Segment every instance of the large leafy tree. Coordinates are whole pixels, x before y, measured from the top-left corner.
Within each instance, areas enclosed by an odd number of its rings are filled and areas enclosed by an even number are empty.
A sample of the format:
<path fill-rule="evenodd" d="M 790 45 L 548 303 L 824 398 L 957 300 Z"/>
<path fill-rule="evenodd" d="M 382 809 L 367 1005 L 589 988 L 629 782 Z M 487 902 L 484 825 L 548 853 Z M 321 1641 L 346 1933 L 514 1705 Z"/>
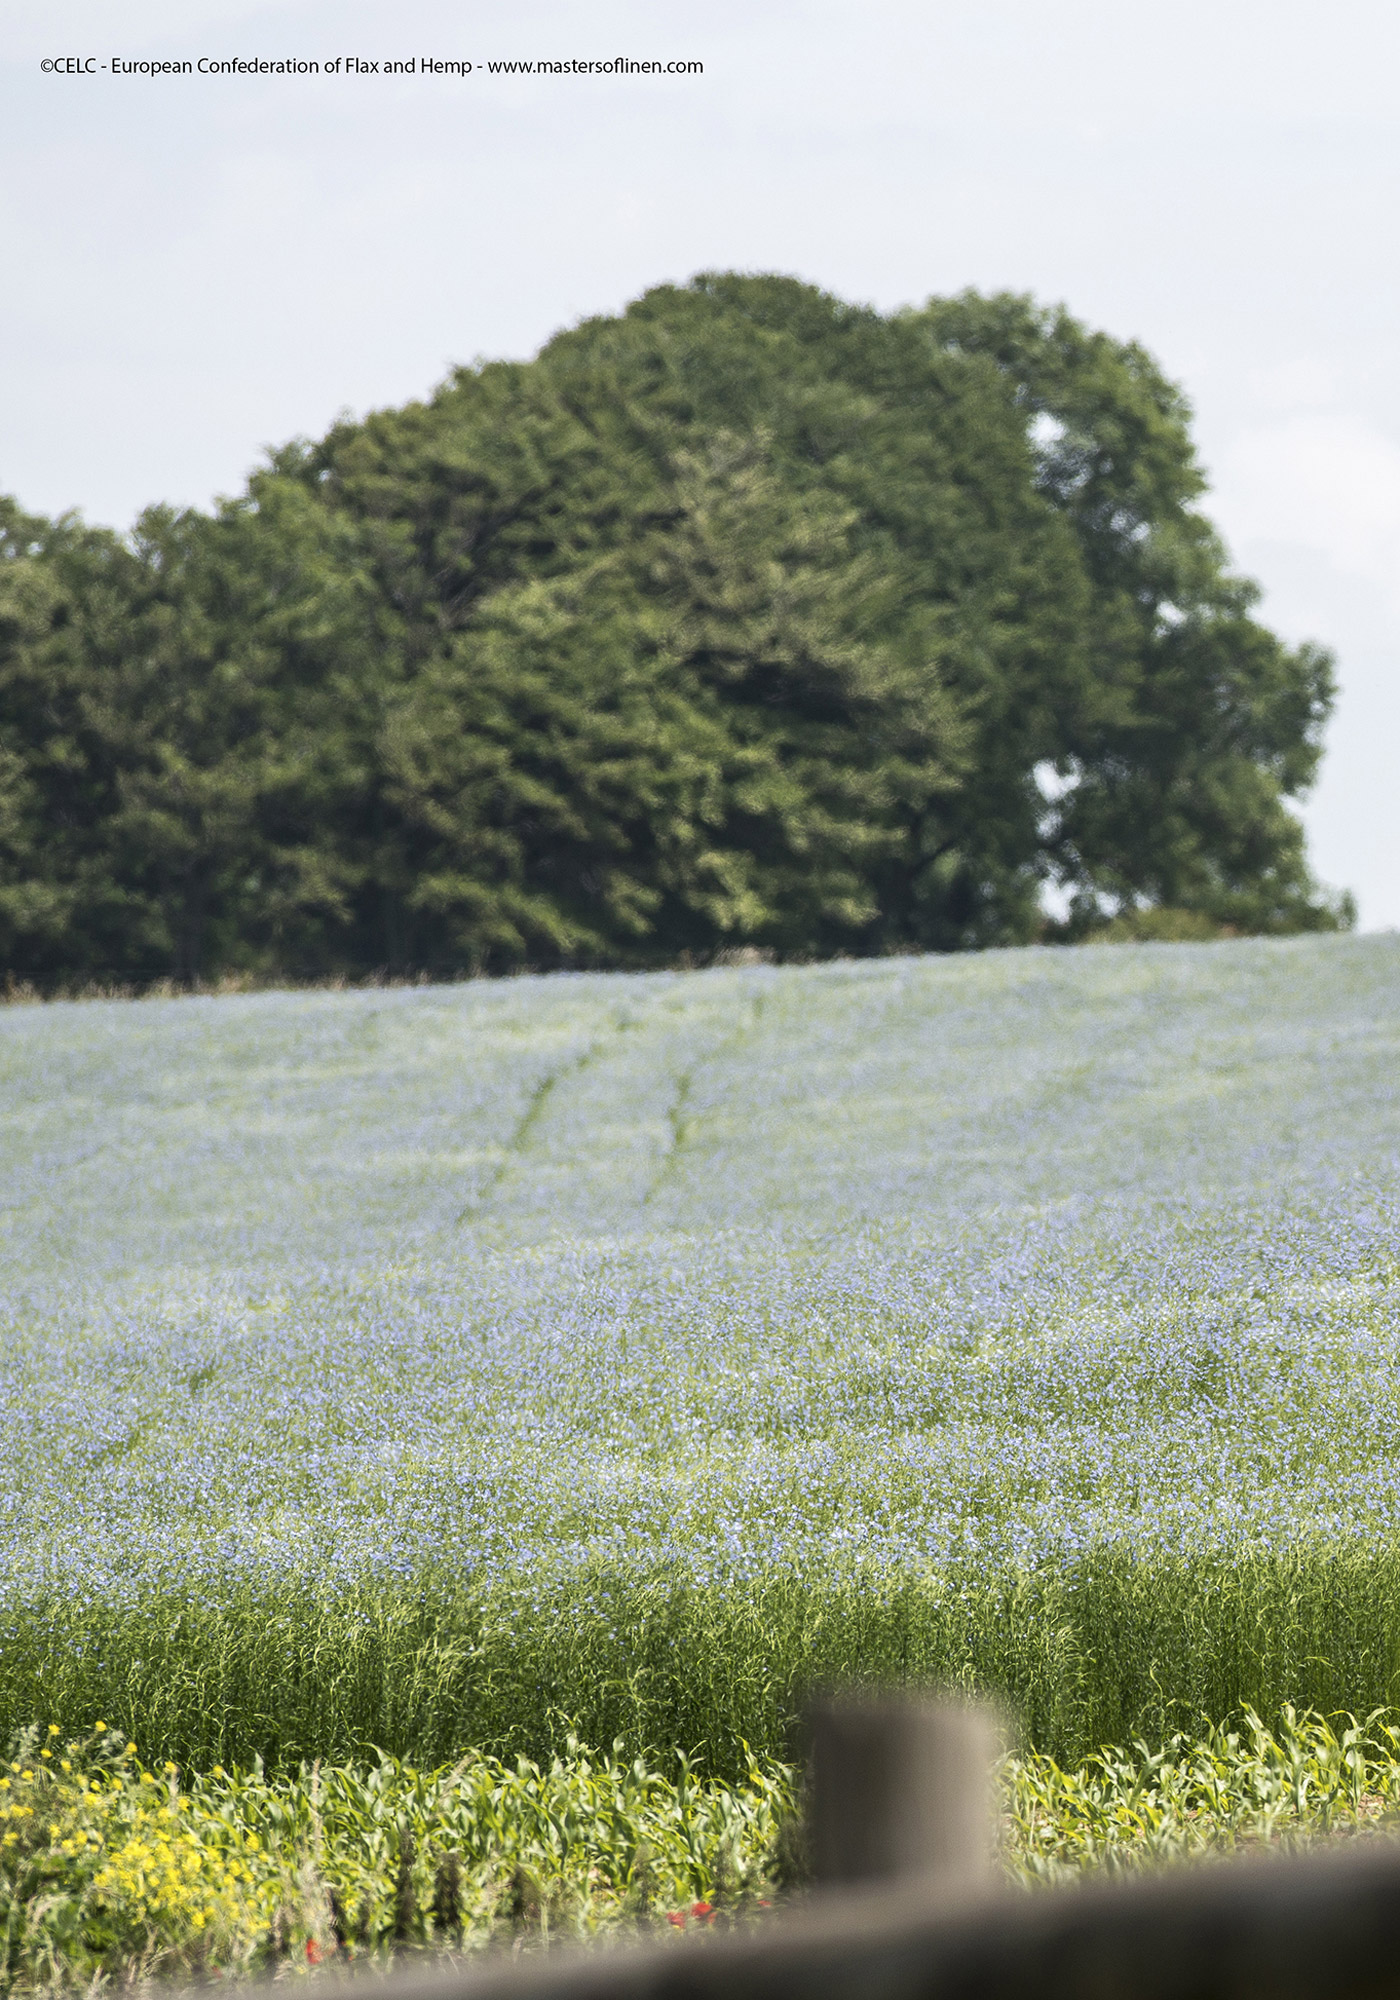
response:
<path fill-rule="evenodd" d="M 1348 916 L 1348 903 L 1320 896 L 1306 868 L 1301 825 L 1286 805 L 1313 781 L 1335 689 L 1331 658 L 1318 646 L 1287 647 L 1251 616 L 1259 591 L 1229 571 L 1220 539 L 1197 505 L 1206 487 L 1190 442 L 1188 405 L 1142 349 L 1085 329 L 1063 310 L 1039 310 L 1026 298 L 969 296 L 931 304 L 916 318 L 939 348 L 990 360 L 1004 378 L 1036 446 L 1036 483 L 1073 531 L 1088 588 L 1081 631 L 1088 671 L 1050 721 L 1041 749 L 1060 781 L 1043 832 L 1044 863 L 1074 894 L 1071 934 L 1092 928 L 1105 911 L 1170 906 L 1253 932 L 1327 927 Z"/>
<path fill-rule="evenodd" d="M 959 784 L 962 734 L 953 704 L 879 636 L 888 594 L 878 566 L 854 546 L 854 517 L 820 493 L 797 494 L 773 473 L 764 440 L 720 434 L 699 455 L 681 451 L 663 471 L 627 539 L 555 576 L 500 588 L 409 685 L 384 730 L 386 798 L 402 826 L 407 900 L 426 937 L 421 950 L 459 963 L 655 961 L 747 941 L 797 953 L 829 950 L 865 933 L 880 917 L 873 872 L 905 843 L 901 819 Z"/>
<path fill-rule="evenodd" d="M 0 521 L 0 967 L 48 986 L 89 978 L 200 980 L 238 969 L 295 975 L 698 961 L 738 944 L 794 955 L 964 946 L 1045 936 L 1044 882 L 1068 892 L 1067 937 L 1149 920 L 1187 931 L 1308 929 L 1347 918 L 1310 880 L 1292 801 L 1313 778 L 1333 685 L 1325 653 L 1285 646 L 1264 628 L 1205 516 L 1185 404 L 1146 354 L 1021 298 L 966 296 L 887 317 L 785 278 L 717 275 L 647 293 L 625 312 L 560 334 L 533 362 L 462 369 L 432 398 L 287 448 L 213 516 L 152 509 L 129 538 L 7 510 Z"/>
<path fill-rule="evenodd" d="M 317 932 L 342 926 L 361 856 L 372 617 L 336 522 L 290 487 L 264 481 L 252 498 L 214 518 L 153 508 L 126 539 L 67 520 L 48 524 L 6 509 L 0 555 L 0 962 L 10 977 L 50 985 L 92 979 L 193 981 L 236 968 L 324 970 Z"/>
<path fill-rule="evenodd" d="M 996 369 L 939 353 L 917 329 L 848 307 L 791 281 L 720 279 L 649 294 L 621 319 L 590 323 L 552 343 L 531 367 L 462 371 L 433 401 L 334 432 L 307 457 L 306 473 L 329 503 L 362 523 L 387 592 L 411 625 L 424 664 L 455 651 L 459 679 L 479 637 L 499 633 L 497 596 L 530 581 L 629 603 L 631 674 L 647 676 L 656 701 L 672 686 L 648 637 L 664 597 L 675 619 L 695 618 L 706 594 L 693 552 L 697 513 L 679 494 L 680 467 L 723 459 L 763 463 L 770 501 L 728 538 L 728 564 L 742 556 L 747 582 L 728 588 L 727 666 L 717 681 L 713 645 L 691 659 L 734 727 L 771 723 L 765 737 L 791 792 L 801 761 L 804 806 L 788 806 L 788 829 L 843 787 L 847 890 L 814 923 L 812 895 L 836 834 L 779 852 L 769 824 L 726 804 L 722 816 L 747 846 L 724 864 L 751 884 L 746 902 L 722 908 L 696 879 L 676 899 L 674 862 L 629 839 L 634 865 L 648 870 L 656 917 L 629 947 L 658 957 L 743 941 L 802 951 L 945 947 L 1034 933 L 1041 801 L 1029 776 L 1059 679 L 1084 672 L 1079 632 L 1082 586 L 1072 534 L 1036 487 L 1024 420 Z M 798 745 L 814 743 L 813 684 L 764 669 L 774 618 L 792 596 L 782 514 L 841 524 L 842 556 L 819 565 L 825 624 L 858 638 L 885 694 L 823 737 L 820 758 Z M 922 716 L 917 783 L 896 747 L 916 712 Z M 735 518 L 737 488 L 709 519 Z"/>

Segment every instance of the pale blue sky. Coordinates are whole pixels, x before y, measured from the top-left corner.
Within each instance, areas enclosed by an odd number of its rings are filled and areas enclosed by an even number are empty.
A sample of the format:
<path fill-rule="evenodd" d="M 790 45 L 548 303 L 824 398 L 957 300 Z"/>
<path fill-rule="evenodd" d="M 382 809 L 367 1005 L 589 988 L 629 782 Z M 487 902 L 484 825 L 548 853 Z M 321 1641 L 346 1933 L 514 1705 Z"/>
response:
<path fill-rule="evenodd" d="M 1192 397 L 1215 517 L 1240 567 L 1265 584 L 1265 616 L 1291 637 L 1319 637 L 1337 650 L 1344 689 L 1322 782 L 1305 811 L 1319 874 L 1357 891 L 1366 927 L 1400 926 L 1400 417 L 1393 388 L 1400 302 L 1400 12 L 1365 0 L 1175 0 L 1170 9 L 1116 0 L 859 0 L 450 4 L 446 1 L 0 0 L 0 486 L 31 506 L 124 525 L 150 499 L 199 503 L 236 488 L 265 445 L 428 390 L 456 360 L 528 353 L 562 323 L 618 307 L 646 285 L 712 266 L 787 270 L 884 308 L 967 286 L 1028 290 L 1151 348 Z M 701 57 L 703 78 L 163 79 L 44 76 L 43 56 L 352 55 Z"/>

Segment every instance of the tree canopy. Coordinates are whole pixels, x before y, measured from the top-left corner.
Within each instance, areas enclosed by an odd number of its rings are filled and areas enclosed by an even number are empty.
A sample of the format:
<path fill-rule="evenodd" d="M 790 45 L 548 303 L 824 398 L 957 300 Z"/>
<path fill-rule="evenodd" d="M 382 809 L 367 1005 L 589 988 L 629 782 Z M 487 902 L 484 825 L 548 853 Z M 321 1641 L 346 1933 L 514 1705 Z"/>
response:
<path fill-rule="evenodd" d="M 212 514 L 151 509 L 127 536 L 0 506 L 0 975 L 48 989 L 94 980 L 198 982 L 231 973 L 305 977 L 702 962 L 744 946 L 786 957 L 954 948 L 1147 927 L 1163 936 L 1333 928 L 1350 914 L 1311 880 L 1292 800 L 1312 781 L 1334 689 L 1329 656 L 1271 635 L 1206 517 L 1185 402 L 1147 354 L 1022 297 L 965 295 L 885 317 L 787 278 L 720 274 L 650 291 L 624 312 L 561 333 L 532 361 L 460 368 L 433 397 L 287 446 Z M 1070 914 L 1055 926 L 1041 908 L 1044 885 L 1056 883 Z"/>

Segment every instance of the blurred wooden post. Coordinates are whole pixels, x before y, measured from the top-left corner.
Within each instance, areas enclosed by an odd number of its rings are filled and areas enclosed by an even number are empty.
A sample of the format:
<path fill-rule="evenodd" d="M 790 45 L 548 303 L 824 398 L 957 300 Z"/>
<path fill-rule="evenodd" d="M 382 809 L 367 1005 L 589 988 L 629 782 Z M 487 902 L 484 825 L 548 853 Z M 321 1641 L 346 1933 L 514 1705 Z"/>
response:
<path fill-rule="evenodd" d="M 991 1718 L 986 1712 L 948 1700 L 856 1696 L 819 1704 L 810 1712 L 811 1782 L 808 1831 L 814 1877 L 820 1887 L 920 1879 L 932 1887 L 974 1889 L 990 1882 L 993 1868 L 993 1809 L 991 1773 L 997 1747 Z"/>

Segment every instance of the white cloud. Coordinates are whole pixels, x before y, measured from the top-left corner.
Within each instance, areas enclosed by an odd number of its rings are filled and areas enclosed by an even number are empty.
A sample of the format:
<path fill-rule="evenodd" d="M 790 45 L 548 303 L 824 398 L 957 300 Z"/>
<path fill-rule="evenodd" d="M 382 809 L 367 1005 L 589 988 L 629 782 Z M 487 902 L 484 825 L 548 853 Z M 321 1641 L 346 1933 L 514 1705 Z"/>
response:
<path fill-rule="evenodd" d="M 1233 541 L 1291 544 L 1321 555 L 1341 575 L 1362 579 L 1380 588 L 1400 618 L 1400 443 L 1353 415 L 1304 414 L 1252 427 L 1240 433 L 1221 468 L 1217 488 L 1217 511 Z"/>

